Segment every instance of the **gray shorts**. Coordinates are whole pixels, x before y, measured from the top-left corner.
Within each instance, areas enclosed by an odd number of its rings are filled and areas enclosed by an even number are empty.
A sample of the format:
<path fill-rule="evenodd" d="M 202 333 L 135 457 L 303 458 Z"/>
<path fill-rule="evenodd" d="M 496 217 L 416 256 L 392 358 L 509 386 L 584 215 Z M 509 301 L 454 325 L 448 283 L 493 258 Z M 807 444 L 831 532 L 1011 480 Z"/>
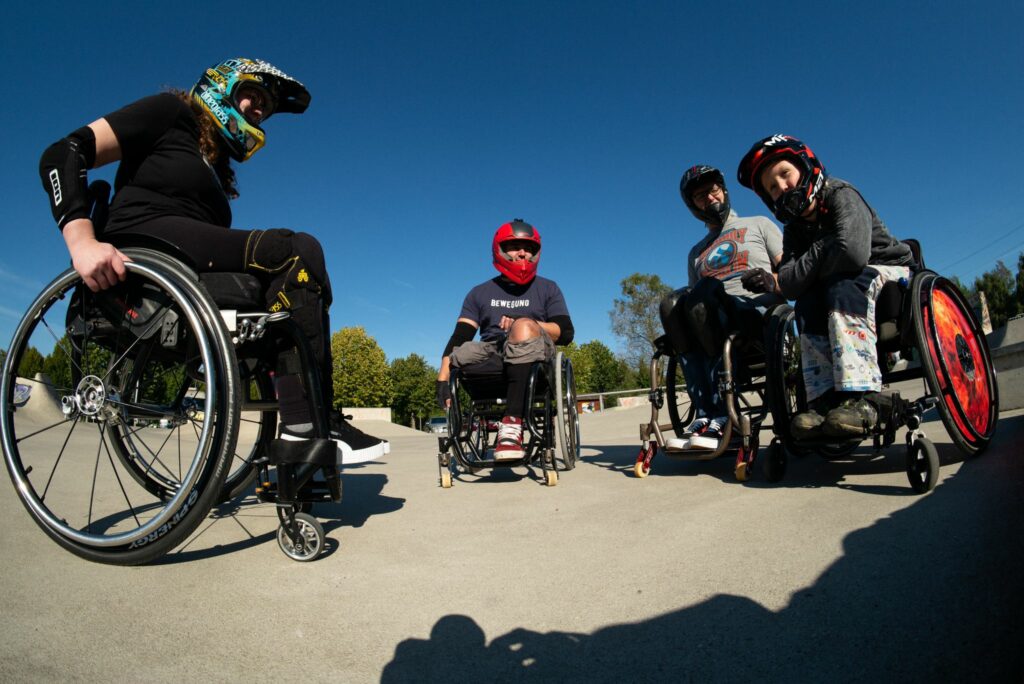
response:
<path fill-rule="evenodd" d="M 521 343 L 515 343 L 487 341 L 469 341 L 454 349 L 450 356 L 452 368 L 465 368 L 469 366 L 476 366 L 490 362 L 496 364 L 499 360 L 501 363 L 522 364 L 549 360 L 555 356 L 555 345 L 547 333 L 541 328 L 541 335 Z"/>

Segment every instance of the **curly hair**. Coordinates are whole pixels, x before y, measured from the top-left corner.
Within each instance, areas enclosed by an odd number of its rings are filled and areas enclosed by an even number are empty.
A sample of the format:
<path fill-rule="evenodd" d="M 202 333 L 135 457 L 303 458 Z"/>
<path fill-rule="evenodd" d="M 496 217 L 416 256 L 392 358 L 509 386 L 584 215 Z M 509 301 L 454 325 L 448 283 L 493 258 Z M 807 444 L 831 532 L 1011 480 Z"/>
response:
<path fill-rule="evenodd" d="M 215 172 L 225 192 L 230 199 L 236 199 L 239 195 L 236 183 L 236 178 L 229 155 L 225 154 L 222 145 L 220 134 L 214 123 L 200 106 L 192 98 L 189 93 L 179 89 L 171 88 L 170 92 L 189 105 L 196 118 L 199 129 L 199 142 L 200 152 L 209 163 Z"/>

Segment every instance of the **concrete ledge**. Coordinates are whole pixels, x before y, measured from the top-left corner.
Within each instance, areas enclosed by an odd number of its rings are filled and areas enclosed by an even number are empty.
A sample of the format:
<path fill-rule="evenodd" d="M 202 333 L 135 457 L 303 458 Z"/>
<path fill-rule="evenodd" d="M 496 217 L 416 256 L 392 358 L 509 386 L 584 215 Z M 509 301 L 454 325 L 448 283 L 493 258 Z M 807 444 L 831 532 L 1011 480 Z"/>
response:
<path fill-rule="evenodd" d="M 342 412 L 346 415 L 351 415 L 353 420 L 366 420 L 392 422 L 391 411 L 391 407 L 379 408 L 353 408 L 345 407 Z"/>
<path fill-rule="evenodd" d="M 996 370 L 999 395 L 999 404 L 1000 412 L 1024 407 L 1024 317 L 1009 321 L 1007 325 L 989 334 L 987 338 L 991 352 L 993 365 Z"/>

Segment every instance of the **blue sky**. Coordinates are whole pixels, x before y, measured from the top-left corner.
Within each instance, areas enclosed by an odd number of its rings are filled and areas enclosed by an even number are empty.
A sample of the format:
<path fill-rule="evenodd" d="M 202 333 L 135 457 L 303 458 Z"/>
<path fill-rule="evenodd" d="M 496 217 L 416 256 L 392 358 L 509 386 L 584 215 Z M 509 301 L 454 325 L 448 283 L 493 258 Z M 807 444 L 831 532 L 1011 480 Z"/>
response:
<path fill-rule="evenodd" d="M 5 153 L 0 178 L 6 210 L 0 224 L 0 346 L 6 347 L 18 319 L 36 292 L 69 262 L 36 174 L 40 152 L 58 137 L 135 99 L 169 86 L 189 88 L 204 68 L 233 55 L 264 58 L 306 83 L 313 103 L 302 117 L 281 115 L 267 122 L 267 147 L 238 169 L 242 197 L 234 203 L 235 228 L 287 227 L 316 234 L 324 245 L 334 287 L 333 328 L 362 324 L 392 360 L 416 351 L 436 365 L 468 288 L 494 275 L 489 252 L 493 230 L 518 216 L 538 226 L 545 243 L 539 272 L 561 283 L 581 342 L 597 338 L 616 348 L 607 317 L 622 278 L 635 272 L 656 273 L 672 286 L 685 284 L 685 254 L 705 230 L 686 210 L 676 188 L 683 169 L 698 162 L 723 168 L 740 215 L 767 213 L 755 196 L 734 181 L 737 162 L 756 139 L 782 131 L 809 143 L 831 173 L 855 184 L 897 236 L 921 238 L 930 267 L 969 281 L 1003 257 L 1013 269 L 1024 244 L 1022 93 L 1024 4 L 1018 2 L 766 3 L 753 10 L 744 3 L 489 2 L 243 3 L 229 11 L 207 3 L 22 3 L 5 11 L 0 40 L 9 105 L 0 109 Z M 111 168 L 90 176 L 113 178 Z"/>

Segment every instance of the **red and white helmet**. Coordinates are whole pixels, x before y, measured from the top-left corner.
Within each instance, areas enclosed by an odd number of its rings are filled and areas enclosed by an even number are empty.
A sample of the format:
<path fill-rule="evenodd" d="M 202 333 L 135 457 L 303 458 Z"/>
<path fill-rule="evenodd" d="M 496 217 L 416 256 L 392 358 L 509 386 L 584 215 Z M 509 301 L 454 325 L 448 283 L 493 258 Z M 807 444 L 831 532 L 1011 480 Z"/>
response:
<path fill-rule="evenodd" d="M 518 284 L 524 285 L 529 283 L 535 278 L 540 257 L 541 247 L 541 237 L 538 231 L 531 225 L 518 218 L 504 224 L 497 229 L 492 242 L 492 250 L 493 264 L 499 272 L 510 280 Z M 536 253 L 526 260 L 514 261 L 510 255 L 504 251 L 503 244 L 507 242 L 524 240 L 536 244 Z"/>

